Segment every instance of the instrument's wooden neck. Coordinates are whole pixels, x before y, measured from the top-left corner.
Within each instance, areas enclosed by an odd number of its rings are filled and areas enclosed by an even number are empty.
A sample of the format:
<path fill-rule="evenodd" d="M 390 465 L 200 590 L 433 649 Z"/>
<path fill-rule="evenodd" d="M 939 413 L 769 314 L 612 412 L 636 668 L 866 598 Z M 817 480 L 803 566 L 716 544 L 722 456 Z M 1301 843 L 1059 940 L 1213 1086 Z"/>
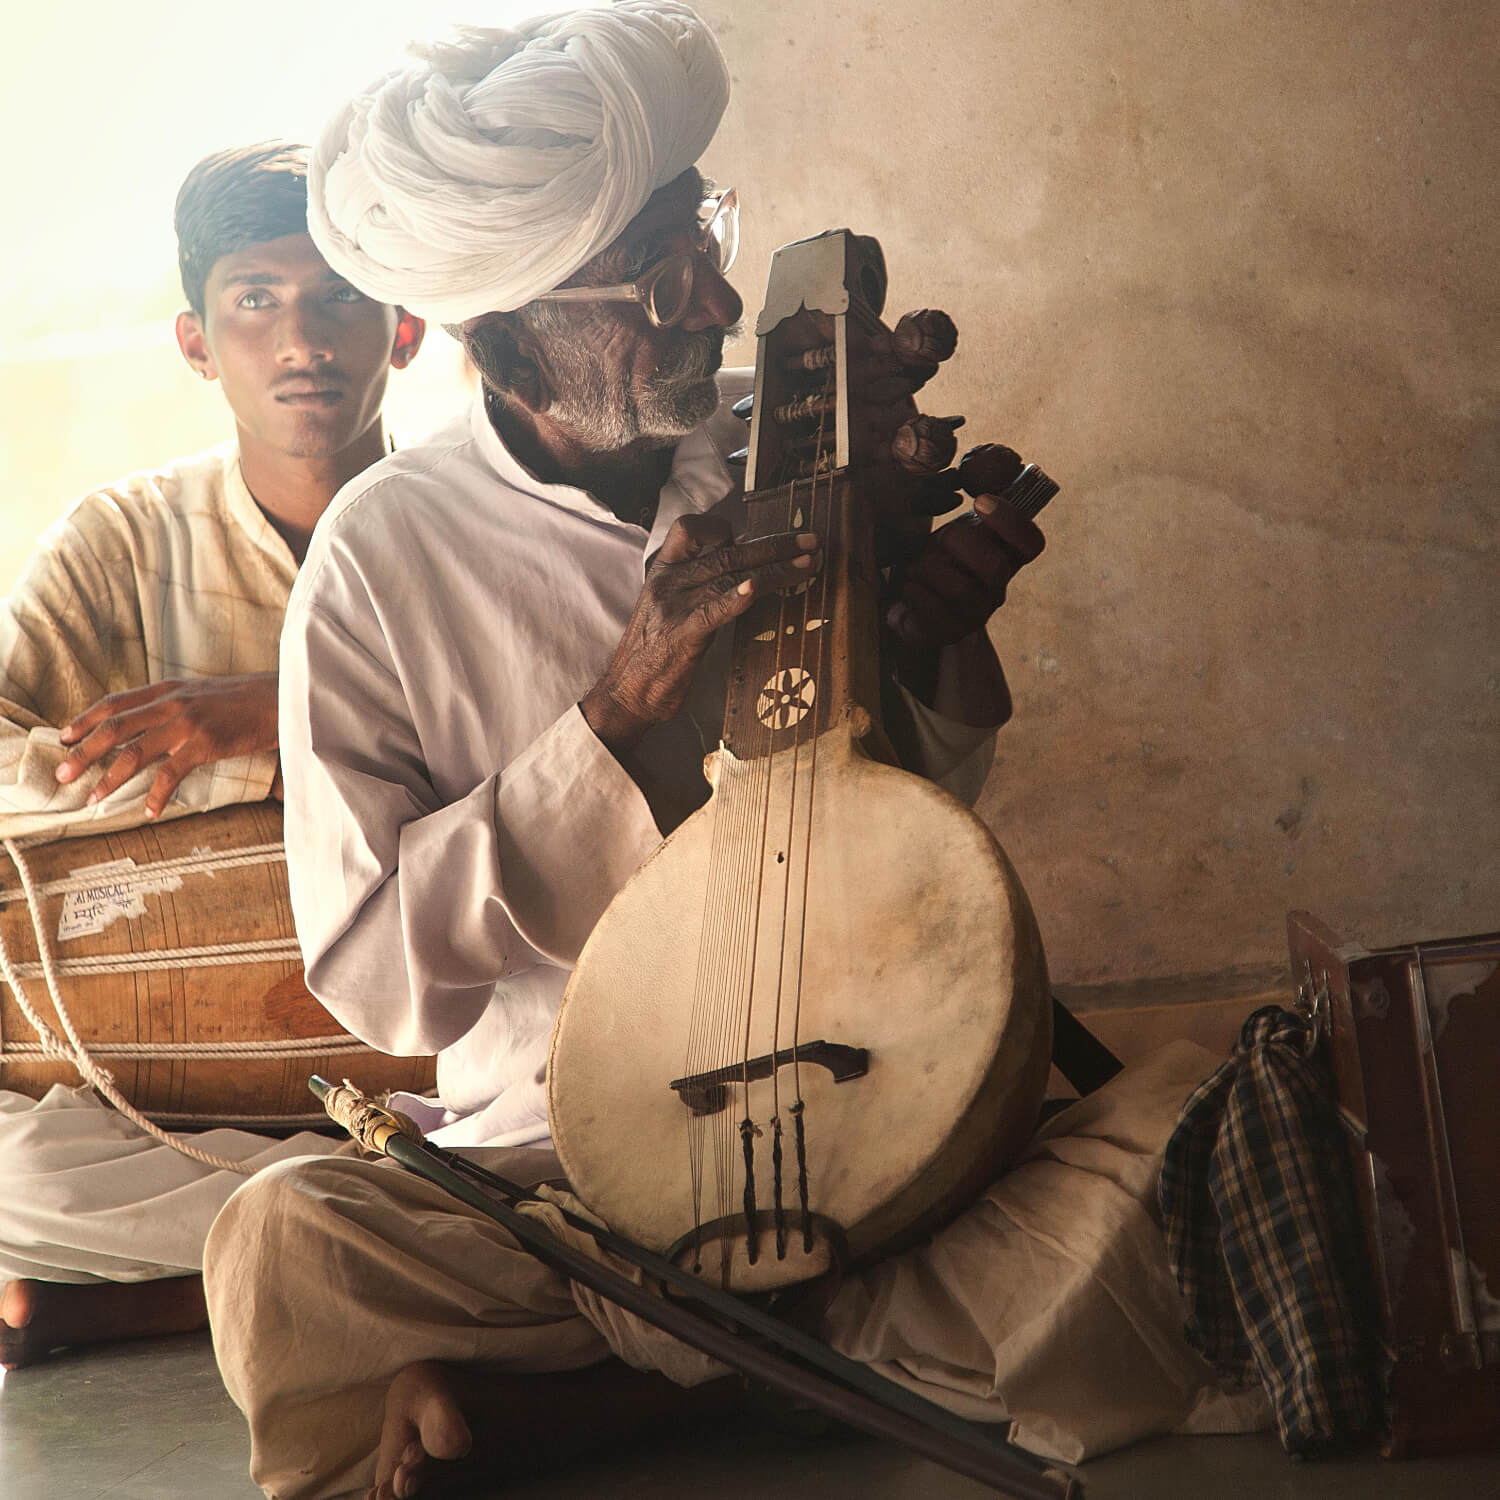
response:
<path fill-rule="evenodd" d="M 741 760 L 753 759 L 802 746 L 835 725 L 853 718 L 852 731 L 861 738 L 879 719 L 878 575 L 875 564 L 873 530 L 850 474 L 845 470 L 746 497 L 752 534 L 786 530 L 814 530 L 823 541 L 824 566 L 803 592 L 763 597 L 736 623 L 723 737 L 726 747 Z"/>
<path fill-rule="evenodd" d="M 837 724 L 848 722 L 858 738 L 879 724 L 879 589 L 872 508 L 861 502 L 859 437 L 850 417 L 851 344 L 876 327 L 886 281 L 878 245 L 842 230 L 779 250 L 760 323 L 746 508 L 750 535 L 811 530 L 823 541 L 823 565 L 818 575 L 802 590 L 761 598 L 736 624 L 723 738 L 726 746 L 739 759 L 756 759 L 808 743 Z"/>

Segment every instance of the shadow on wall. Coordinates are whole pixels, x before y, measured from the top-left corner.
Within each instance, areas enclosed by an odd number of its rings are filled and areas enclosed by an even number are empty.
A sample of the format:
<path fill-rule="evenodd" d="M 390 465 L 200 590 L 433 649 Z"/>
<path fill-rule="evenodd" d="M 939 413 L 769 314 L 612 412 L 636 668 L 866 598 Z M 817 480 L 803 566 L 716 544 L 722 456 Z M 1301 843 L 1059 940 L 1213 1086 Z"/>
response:
<path fill-rule="evenodd" d="M 1021 870 L 1038 912 L 1055 978 L 1081 985 L 1253 969 L 1282 963 L 1285 911 L 1307 906 L 1350 936 L 1377 943 L 1493 928 L 1499 903 L 1500 591 L 1493 586 L 1500 503 L 1500 161 L 1500 100 L 1492 80 L 1500 11 L 1463 2 L 1112 8 L 952 0 L 817 9 L 777 0 L 756 7 L 702 0 L 729 53 L 737 91 L 706 168 L 741 187 L 746 240 L 739 279 L 753 308 L 774 245 L 837 223 L 879 236 L 892 273 L 891 308 L 946 306 L 962 331 L 957 358 L 923 398 L 927 411 L 968 413 L 972 440 L 1005 440 L 1045 465 L 1064 487 L 1044 517 L 1050 545 L 991 626 L 1017 700 L 980 808 Z"/>

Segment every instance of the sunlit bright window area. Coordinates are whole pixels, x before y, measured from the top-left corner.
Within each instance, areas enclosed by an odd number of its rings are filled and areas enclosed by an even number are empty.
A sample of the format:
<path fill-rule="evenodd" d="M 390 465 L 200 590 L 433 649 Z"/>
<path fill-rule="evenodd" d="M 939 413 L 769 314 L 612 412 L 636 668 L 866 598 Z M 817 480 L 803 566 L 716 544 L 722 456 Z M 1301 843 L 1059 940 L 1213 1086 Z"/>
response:
<path fill-rule="evenodd" d="M 125 7 L 102 0 L 77 0 L 68 6 L 17 6 L 8 21 L 6 112 L 5 233 L 0 238 L 0 301 L 6 338 L 0 344 L 0 594 L 9 589 L 41 531 L 80 495 L 135 469 L 155 466 L 233 436 L 231 419 L 217 386 L 196 379 L 178 353 L 171 326 L 183 303 L 171 213 L 179 185 L 193 164 L 209 152 L 279 136 L 311 143 L 329 112 L 363 84 L 399 63 L 410 37 L 437 34 L 444 18 L 502 22 L 530 7 L 499 0 L 433 6 L 417 0 L 140 0 Z M 416 437 L 447 420 L 468 396 L 460 350 L 440 329 L 433 329 L 418 359 L 391 379 L 385 412 L 393 429 Z"/>

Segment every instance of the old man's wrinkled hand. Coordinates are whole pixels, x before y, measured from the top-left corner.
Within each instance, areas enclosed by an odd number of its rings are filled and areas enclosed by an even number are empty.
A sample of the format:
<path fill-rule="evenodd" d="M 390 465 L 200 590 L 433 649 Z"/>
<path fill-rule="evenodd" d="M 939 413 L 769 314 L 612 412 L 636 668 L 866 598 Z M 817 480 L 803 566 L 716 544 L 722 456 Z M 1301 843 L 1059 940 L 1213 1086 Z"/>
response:
<path fill-rule="evenodd" d="M 908 645 L 935 651 L 983 630 L 990 616 L 1004 603 L 1009 582 L 1018 571 L 1040 555 L 1046 542 L 1037 525 L 998 497 L 1022 471 L 1022 460 L 1010 448 L 987 444 L 970 451 L 955 471 L 961 487 L 975 498 L 973 510 L 933 531 L 893 577 L 895 595 L 886 612 L 887 625 Z"/>
<path fill-rule="evenodd" d="M 614 752 L 629 749 L 651 725 L 671 719 L 682 707 L 695 671 L 716 632 L 764 594 L 805 582 L 822 564 L 820 540 L 812 533 L 783 533 L 737 542 L 724 518 L 710 513 L 677 519 L 647 573 L 646 583 L 606 674 L 580 702 L 582 713 L 599 740 Z"/>
<path fill-rule="evenodd" d="M 109 758 L 86 803 L 95 804 L 152 763 L 162 762 L 145 798 L 148 816 L 158 816 L 183 777 L 196 766 L 260 751 L 275 751 L 278 741 L 277 674 L 271 673 L 166 681 L 104 697 L 61 730 L 62 742 L 73 747 L 55 772 L 60 782 L 73 782 L 90 767 Z"/>

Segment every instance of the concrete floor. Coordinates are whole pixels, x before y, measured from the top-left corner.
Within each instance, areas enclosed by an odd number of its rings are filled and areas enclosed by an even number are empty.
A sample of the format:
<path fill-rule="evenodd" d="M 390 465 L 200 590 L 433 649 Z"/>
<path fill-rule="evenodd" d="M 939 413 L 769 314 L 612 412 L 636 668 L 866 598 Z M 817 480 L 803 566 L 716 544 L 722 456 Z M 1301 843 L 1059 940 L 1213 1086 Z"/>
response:
<path fill-rule="evenodd" d="M 9 1376 L 0 1390 L 0 1500 L 257 1500 L 246 1474 L 247 1443 L 243 1421 L 221 1388 L 206 1336 L 188 1337 L 103 1347 Z M 681 1440 L 668 1449 L 638 1450 L 502 1487 L 505 1500 L 666 1500 L 704 1496 L 718 1500 L 978 1500 L 992 1492 L 886 1444 L 851 1436 L 807 1442 L 757 1433 L 750 1446 L 717 1437 Z M 1084 1469 L 1088 1500 L 1405 1500 L 1469 1500 L 1500 1495 L 1500 1455 L 1393 1464 L 1370 1458 L 1317 1466 L 1289 1463 L 1269 1433 L 1252 1437 L 1162 1439 L 1095 1461 Z"/>

